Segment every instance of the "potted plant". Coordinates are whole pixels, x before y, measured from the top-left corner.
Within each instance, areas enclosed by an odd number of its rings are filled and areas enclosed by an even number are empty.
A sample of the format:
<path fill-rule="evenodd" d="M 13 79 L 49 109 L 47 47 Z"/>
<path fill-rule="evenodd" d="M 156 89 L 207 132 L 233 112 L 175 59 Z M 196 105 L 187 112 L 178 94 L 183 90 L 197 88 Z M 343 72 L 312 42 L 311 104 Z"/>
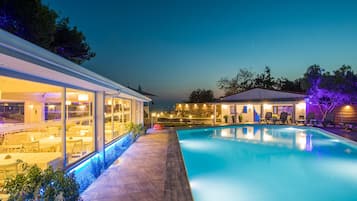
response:
<path fill-rule="evenodd" d="M 79 185 L 76 181 L 73 174 L 68 175 L 63 171 L 59 170 L 55 170 L 51 167 L 43 170 L 36 166 L 28 167 L 27 165 L 23 169 L 22 173 L 18 174 L 14 177 L 6 179 L 4 186 L 4 190 L 9 196 L 8 201 L 23 200 L 32 200 L 36 201 L 49 200 L 71 200 L 76 201 L 81 200 L 79 190 Z"/>
<path fill-rule="evenodd" d="M 241 113 L 238 117 L 239 119 L 239 123 L 242 123 L 243 121 L 243 115 Z"/>
<path fill-rule="evenodd" d="M 236 123 L 236 118 L 233 114 L 231 117 L 232 121 L 232 123 Z"/>
<path fill-rule="evenodd" d="M 228 123 L 228 115 L 224 115 L 225 124 L 226 123 Z"/>
<path fill-rule="evenodd" d="M 143 133 L 144 129 L 143 125 L 141 124 L 136 124 L 132 122 L 131 121 L 128 125 L 128 129 L 131 134 L 132 138 L 133 141 L 135 142 L 138 137 Z"/>

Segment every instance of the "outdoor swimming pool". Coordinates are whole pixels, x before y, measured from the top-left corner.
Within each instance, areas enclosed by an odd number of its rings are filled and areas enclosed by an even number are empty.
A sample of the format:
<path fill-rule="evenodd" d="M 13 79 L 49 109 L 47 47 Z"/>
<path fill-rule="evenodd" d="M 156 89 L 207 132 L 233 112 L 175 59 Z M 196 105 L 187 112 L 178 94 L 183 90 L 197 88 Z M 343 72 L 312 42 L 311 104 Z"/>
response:
<path fill-rule="evenodd" d="M 357 200 L 357 146 L 349 141 L 333 136 L 316 128 L 261 125 L 240 125 L 242 126 L 220 127 L 203 129 L 181 130 L 177 132 L 192 191 L 195 201 L 275 201 L 279 200 L 292 201 L 315 201 L 319 200 L 330 201 L 338 201 Z"/>

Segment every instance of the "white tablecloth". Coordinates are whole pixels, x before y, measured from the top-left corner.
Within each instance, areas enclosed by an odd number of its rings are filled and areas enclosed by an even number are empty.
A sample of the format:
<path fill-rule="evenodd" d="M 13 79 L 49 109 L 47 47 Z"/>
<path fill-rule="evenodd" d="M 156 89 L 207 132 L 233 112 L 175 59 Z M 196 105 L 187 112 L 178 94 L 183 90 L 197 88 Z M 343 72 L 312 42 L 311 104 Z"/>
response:
<path fill-rule="evenodd" d="M 61 157 L 61 152 L 41 152 L 39 153 L 14 153 L 0 154 L 0 166 L 8 164 L 15 163 L 17 159 L 19 159 L 28 164 L 31 165 L 37 164 L 40 168 L 44 169 L 48 167 L 48 163 Z M 9 159 L 5 159 L 5 155 L 6 156 L 9 155 L 12 157 Z"/>

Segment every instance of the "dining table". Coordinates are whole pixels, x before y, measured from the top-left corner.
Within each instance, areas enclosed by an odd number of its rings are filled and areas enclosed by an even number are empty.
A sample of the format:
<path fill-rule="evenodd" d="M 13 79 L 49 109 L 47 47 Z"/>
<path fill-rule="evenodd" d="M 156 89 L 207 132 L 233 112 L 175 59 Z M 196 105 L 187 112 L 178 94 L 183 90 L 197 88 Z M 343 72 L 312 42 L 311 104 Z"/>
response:
<path fill-rule="evenodd" d="M 49 136 L 49 137 L 42 138 L 38 140 L 40 150 L 51 150 L 60 151 L 61 149 L 62 142 L 62 138 L 60 137 Z M 88 137 L 85 136 L 81 137 L 66 137 L 66 142 L 73 142 L 77 141 L 82 140 L 84 146 L 88 146 L 92 145 L 93 139 L 93 137 Z"/>
<path fill-rule="evenodd" d="M 2 167 L 8 167 L 6 166 L 17 164 L 19 159 L 20 160 L 25 163 L 29 165 L 35 165 L 35 164 L 42 169 L 44 169 L 48 167 L 50 163 L 62 157 L 62 153 L 60 152 L 35 152 L 33 153 L 4 153 L 0 154 L 0 171 Z"/>

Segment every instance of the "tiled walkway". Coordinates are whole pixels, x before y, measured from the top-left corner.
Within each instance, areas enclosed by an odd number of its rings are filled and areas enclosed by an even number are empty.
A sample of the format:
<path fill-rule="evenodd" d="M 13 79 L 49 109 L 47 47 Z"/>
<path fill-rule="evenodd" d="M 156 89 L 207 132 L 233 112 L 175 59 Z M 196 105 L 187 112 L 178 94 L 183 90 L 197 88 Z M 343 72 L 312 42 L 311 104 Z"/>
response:
<path fill-rule="evenodd" d="M 193 201 L 192 197 L 182 160 L 181 151 L 180 153 L 177 137 L 174 131 L 168 131 L 163 133 L 149 134 L 141 137 L 108 169 L 82 194 L 82 198 L 86 201 L 164 201 Z"/>

